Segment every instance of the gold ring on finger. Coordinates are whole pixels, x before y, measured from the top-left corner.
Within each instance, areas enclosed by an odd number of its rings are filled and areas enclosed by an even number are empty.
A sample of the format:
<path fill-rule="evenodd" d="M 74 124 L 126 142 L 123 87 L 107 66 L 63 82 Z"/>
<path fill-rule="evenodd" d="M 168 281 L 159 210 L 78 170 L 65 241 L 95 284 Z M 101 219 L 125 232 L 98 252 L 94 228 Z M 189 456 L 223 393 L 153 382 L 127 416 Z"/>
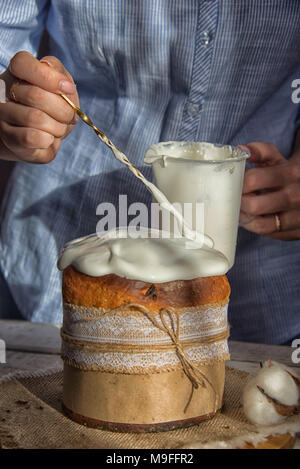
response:
<path fill-rule="evenodd" d="M 18 102 L 16 97 L 15 90 L 16 86 L 19 85 L 19 81 L 15 81 L 12 85 L 10 89 L 10 95 L 13 101 L 16 103 Z"/>
<path fill-rule="evenodd" d="M 279 232 L 281 231 L 281 222 L 280 218 L 278 214 L 274 214 L 275 223 L 276 227 L 276 231 Z"/>

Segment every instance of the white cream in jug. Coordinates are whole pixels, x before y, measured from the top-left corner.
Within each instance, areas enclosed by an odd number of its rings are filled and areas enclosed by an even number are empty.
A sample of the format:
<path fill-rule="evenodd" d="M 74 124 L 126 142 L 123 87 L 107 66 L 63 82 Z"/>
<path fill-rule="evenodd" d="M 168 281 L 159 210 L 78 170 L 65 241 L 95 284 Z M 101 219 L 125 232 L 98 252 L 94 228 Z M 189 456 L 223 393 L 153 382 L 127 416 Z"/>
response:
<path fill-rule="evenodd" d="M 133 174 L 139 179 L 140 179 L 147 188 L 152 194 L 155 199 L 163 208 L 171 213 L 177 220 L 182 228 L 183 234 L 185 237 L 191 240 L 194 240 L 200 243 L 204 243 L 209 246 L 213 248 L 214 243 L 212 239 L 203 233 L 200 233 L 192 229 L 187 223 L 180 212 L 169 201 L 162 191 L 156 186 L 151 182 L 146 179 L 143 175 L 128 159 L 117 147 L 110 142 L 110 147 L 115 157 L 121 162 L 126 165 Z"/>

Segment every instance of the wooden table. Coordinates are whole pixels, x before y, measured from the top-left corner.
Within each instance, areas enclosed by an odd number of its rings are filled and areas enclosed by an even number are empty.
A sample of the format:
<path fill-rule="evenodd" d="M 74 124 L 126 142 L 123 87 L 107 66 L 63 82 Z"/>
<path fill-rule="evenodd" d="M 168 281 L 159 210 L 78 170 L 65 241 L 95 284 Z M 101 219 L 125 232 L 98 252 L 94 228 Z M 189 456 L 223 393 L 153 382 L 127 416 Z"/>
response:
<path fill-rule="evenodd" d="M 61 365 L 60 352 L 60 344 L 61 342 L 59 333 L 60 325 L 56 325 L 43 323 L 31 323 L 26 321 L 0 320 L 0 339 L 4 340 L 6 345 L 6 363 L 0 363 L 0 378 L 13 372 L 22 371 L 35 371 L 55 367 Z M 241 342 L 229 341 L 231 359 L 228 363 L 228 366 L 249 372 L 254 373 L 259 370 L 259 362 L 270 358 L 281 363 L 293 368 L 296 373 L 300 374 L 300 364 L 297 365 L 292 363 L 291 356 L 294 349 L 286 346 L 278 346 Z M 295 448 L 300 449 L 300 438 L 297 438 Z"/>

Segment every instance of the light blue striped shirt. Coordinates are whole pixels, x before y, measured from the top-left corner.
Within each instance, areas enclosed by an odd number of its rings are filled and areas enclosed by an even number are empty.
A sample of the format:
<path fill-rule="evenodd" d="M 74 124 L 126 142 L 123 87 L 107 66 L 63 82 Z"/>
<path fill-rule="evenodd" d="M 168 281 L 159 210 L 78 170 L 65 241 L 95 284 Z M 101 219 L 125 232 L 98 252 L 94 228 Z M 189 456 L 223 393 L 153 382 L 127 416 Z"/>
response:
<path fill-rule="evenodd" d="M 208 141 L 233 144 L 262 141 L 275 143 L 286 158 L 290 156 L 296 130 L 299 126 L 300 109 L 291 99 L 291 82 L 300 76 L 299 58 L 300 42 L 300 0 L 121 0 L 0 0 L 0 63 L 3 70 L 15 52 L 23 48 L 36 55 L 45 23 L 49 34 L 49 54 L 57 56 L 71 73 L 77 85 L 82 107 L 94 121 L 139 168 L 150 178 L 150 169 L 143 166 L 143 154 L 153 142 L 174 140 Z M 111 156 L 108 150 L 88 127 L 80 123 L 62 144 L 56 159 L 48 165 L 17 164 L 10 180 L 2 210 L 0 253 L 0 266 L 16 304 L 24 317 L 33 321 L 60 322 L 62 317 L 60 273 L 56 270 L 56 261 L 59 250 L 66 241 L 95 231 L 97 221 L 96 208 L 101 201 L 117 204 L 119 194 L 128 194 L 128 204 L 134 201 L 150 202 L 150 197 L 138 181 Z M 252 234 L 241 228 L 239 233 L 236 262 L 229 274 L 232 290 L 229 315 L 232 338 L 241 340 L 282 343 L 300 334 L 300 242 L 281 242 Z"/>

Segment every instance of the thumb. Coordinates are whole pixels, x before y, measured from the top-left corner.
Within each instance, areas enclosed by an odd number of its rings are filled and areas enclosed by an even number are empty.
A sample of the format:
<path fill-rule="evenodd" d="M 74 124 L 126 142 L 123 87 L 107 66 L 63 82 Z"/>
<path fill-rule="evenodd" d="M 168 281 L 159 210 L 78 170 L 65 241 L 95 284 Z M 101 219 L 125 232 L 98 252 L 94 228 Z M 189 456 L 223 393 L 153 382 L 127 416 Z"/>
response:
<path fill-rule="evenodd" d="M 64 66 L 61 61 L 54 56 L 44 56 L 40 61 L 40 63 L 42 63 L 46 64 L 51 67 L 55 69 L 59 72 L 63 74 L 73 83 L 74 83 L 73 77 L 71 75 L 68 71 Z"/>
<path fill-rule="evenodd" d="M 58 94 L 62 92 L 72 95 L 76 93 L 76 86 L 68 77 L 65 69 L 58 59 L 48 57 L 47 65 L 36 59 L 33 55 L 26 51 L 19 51 L 11 59 L 7 70 L 11 75 L 14 81 L 24 81 L 32 85 L 43 89 L 49 92 Z"/>
<path fill-rule="evenodd" d="M 44 56 L 39 62 L 47 65 L 52 68 L 53 68 L 62 74 L 64 74 L 68 80 L 75 84 L 75 83 L 72 76 L 69 72 L 64 66 L 61 61 L 54 56 Z M 78 106 L 79 106 L 79 100 L 78 96 L 77 91 L 71 95 L 70 96 L 73 102 Z"/>
<path fill-rule="evenodd" d="M 274 166 L 286 162 L 286 160 L 275 145 L 270 143 L 260 142 L 253 142 L 245 145 L 239 145 L 239 148 L 247 150 L 250 152 L 250 157 L 248 161 L 257 165 L 258 166 Z"/>

